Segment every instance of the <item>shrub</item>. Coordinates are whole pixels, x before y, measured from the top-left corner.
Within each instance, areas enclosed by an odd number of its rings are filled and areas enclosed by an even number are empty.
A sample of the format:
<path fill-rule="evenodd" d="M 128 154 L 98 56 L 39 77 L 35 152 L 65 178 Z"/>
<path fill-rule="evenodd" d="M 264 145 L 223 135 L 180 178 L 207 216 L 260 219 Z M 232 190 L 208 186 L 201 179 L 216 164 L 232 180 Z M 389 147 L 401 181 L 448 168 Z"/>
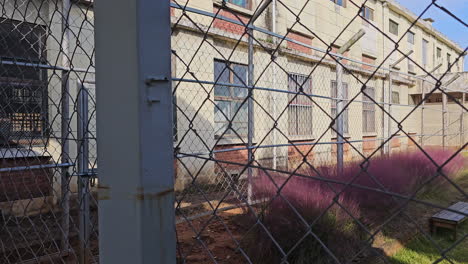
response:
<path fill-rule="evenodd" d="M 254 199 L 264 199 L 261 221 L 286 254 L 292 250 L 288 257 L 289 263 L 328 263 L 333 261 L 322 245 L 311 235 L 302 241 L 299 247 L 293 248 L 296 244 L 308 231 L 308 224 L 314 223 L 311 230 L 333 253 L 340 261 L 347 260 L 358 252 L 363 246 L 361 241 L 365 238 L 363 230 L 353 218 L 358 219 L 362 222 L 369 224 L 385 214 L 397 205 L 390 195 L 355 187 L 346 187 L 342 184 L 334 183 L 330 185 L 317 179 L 296 176 L 282 175 L 278 173 L 269 173 L 271 178 L 264 173 L 260 173 L 253 184 Z M 356 176 L 355 184 L 371 188 L 384 188 L 391 192 L 403 195 L 409 195 L 416 191 L 419 186 L 437 174 L 437 167 L 421 152 L 394 154 L 389 157 L 384 156 L 372 158 L 367 164 L 353 163 L 346 166 L 342 174 L 338 174 L 335 167 L 317 167 L 318 175 L 313 169 L 299 173 L 322 177 L 345 183 L 349 182 Z M 264 229 L 257 223 L 245 245 L 256 263 L 276 263 L 282 256 L 279 249 Z M 443 172 L 452 175 L 465 165 L 466 160 L 458 154 L 443 170 Z M 437 164 L 442 164 L 451 156 L 451 152 L 435 149 L 428 149 L 428 154 Z M 430 184 L 447 182 L 440 175 Z M 335 194 L 331 187 L 336 191 L 344 191 L 334 202 Z M 275 185 L 280 186 L 286 182 L 278 197 L 278 189 Z M 251 224 L 255 223 L 256 219 L 251 218 Z M 346 209 L 341 208 L 336 202 Z"/>

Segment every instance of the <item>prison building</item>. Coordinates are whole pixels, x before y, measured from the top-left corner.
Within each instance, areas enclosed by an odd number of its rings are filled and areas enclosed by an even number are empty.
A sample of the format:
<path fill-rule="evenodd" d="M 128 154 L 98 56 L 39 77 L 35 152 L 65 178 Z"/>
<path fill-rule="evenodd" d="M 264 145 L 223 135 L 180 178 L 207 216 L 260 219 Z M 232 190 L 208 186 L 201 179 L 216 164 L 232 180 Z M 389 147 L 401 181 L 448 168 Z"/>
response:
<path fill-rule="evenodd" d="M 448 102 L 450 109 L 445 112 L 445 120 L 451 124 L 443 137 L 441 121 L 444 115 L 441 101 L 435 97 L 442 97 L 440 91 L 430 96 L 422 111 L 420 107 L 413 109 L 429 91 L 422 91 L 421 86 L 433 90 L 435 81 L 422 76 L 452 72 L 449 77 L 464 70 L 463 48 L 432 27 L 433 20 L 429 18 L 417 20 L 417 16 L 395 1 L 369 1 L 361 8 L 346 0 L 286 1 L 288 8 L 280 4 L 268 6 L 253 24 L 251 34 L 246 28 L 259 6 L 260 1 L 250 0 L 201 0 L 191 2 L 185 6 L 173 1 L 171 12 L 174 27 L 172 36 L 174 89 L 177 99 L 175 144 L 180 155 L 176 188 L 182 188 L 196 176 L 209 182 L 215 182 L 238 177 L 246 173 L 249 118 L 248 102 L 249 86 L 254 85 L 252 114 L 254 163 L 286 170 L 294 170 L 305 158 L 313 165 L 327 165 L 336 163 L 337 137 L 332 120 L 337 116 L 337 59 L 345 67 L 342 79 L 345 109 L 343 113 L 345 139 L 351 143 L 344 144 L 344 162 L 362 159 L 360 153 L 378 155 L 385 151 L 393 153 L 417 148 L 416 143 L 426 146 L 457 146 L 466 140 L 459 136 L 462 109 L 452 102 Z M 362 29 L 365 35 L 339 57 L 332 55 Z M 209 156 L 212 151 L 215 162 L 207 163 L 203 159 L 182 155 L 186 153 Z M 249 61 L 249 33 L 253 39 L 253 59 Z M 394 136 L 384 148 L 380 147 L 390 135 Z M 181 9 L 190 14 L 190 19 L 183 15 Z M 366 83 L 365 95 L 359 93 Z M 385 114 L 383 109 L 390 113 L 392 118 Z M 360 12 L 361 17 L 354 18 Z"/>
<path fill-rule="evenodd" d="M 362 9 L 345 0 L 286 1 L 290 9 L 281 5 L 269 6 L 253 24 L 253 59 L 249 64 L 247 24 L 258 7 L 259 0 L 196 0 L 183 7 L 177 0 L 171 3 L 173 65 L 174 106 L 174 144 L 180 157 L 177 161 L 177 189 L 183 188 L 197 170 L 207 182 L 215 182 L 224 177 L 241 177 L 248 159 L 247 142 L 249 119 L 253 126 L 253 145 L 255 162 L 287 170 L 295 168 L 307 153 L 308 162 L 315 164 L 333 164 L 336 160 L 336 125 L 338 86 L 336 80 L 337 60 L 345 67 L 342 79 L 345 110 L 341 113 L 344 121 L 344 136 L 349 143 L 344 144 L 345 162 L 361 158 L 359 152 L 371 155 L 390 135 L 394 135 L 385 151 L 396 152 L 416 147 L 410 137 L 420 143 L 424 140 L 421 129 L 436 116 L 442 116 L 440 102 L 434 102 L 433 110 L 427 104 L 423 121 L 420 107 L 399 123 L 423 97 L 421 77 L 429 72 L 440 74 L 449 69 L 454 73 L 463 71 L 462 48 L 433 28 L 431 19 L 419 20 L 408 30 L 417 17 L 395 1 L 368 1 Z M 76 161 L 79 145 L 72 139 L 66 154 L 61 154 L 63 126 L 53 120 L 64 118 L 64 109 L 68 109 L 66 137 L 77 139 L 77 111 L 73 103 L 64 108 L 62 102 L 75 102 L 85 87 L 94 98 L 94 16 L 92 0 L 73 1 L 66 30 L 69 40 L 66 51 L 62 41 L 64 33 L 62 15 L 55 11 L 61 8 L 61 1 L 11 1 L 2 4 L 0 22 L 1 90 L 0 127 L 10 146 L 27 146 L 44 163 L 63 163 Z M 365 35 L 340 57 L 335 53 L 360 30 L 365 30 Z M 55 190 L 60 188 L 60 168 L 54 168 L 46 171 L 54 177 L 46 177 Z M 442 146 L 439 127 L 433 129 L 435 135 L 424 145 Z M 212 155 L 223 163 L 208 162 L 185 155 L 194 153 L 207 156 Z M 253 105 L 250 118 L 248 106 L 249 83 L 253 84 Z M 90 105 L 90 129 L 95 133 L 95 105 Z M 445 144 L 456 145 L 462 140 L 455 136 Z M 89 152 L 95 165 L 96 150 L 95 145 Z M 389 109 L 394 119 L 389 119 L 382 109 Z M 184 16 L 181 8 L 190 13 L 190 19 Z M 428 77 L 426 87 L 435 86 Z M 359 11 L 363 18 L 353 19 Z M 365 94 L 359 94 L 365 82 Z M 44 192 L 47 195 L 60 193 L 55 191 Z M 396 43 L 403 52 L 395 51 Z M 63 93 L 65 82 L 67 93 Z"/>

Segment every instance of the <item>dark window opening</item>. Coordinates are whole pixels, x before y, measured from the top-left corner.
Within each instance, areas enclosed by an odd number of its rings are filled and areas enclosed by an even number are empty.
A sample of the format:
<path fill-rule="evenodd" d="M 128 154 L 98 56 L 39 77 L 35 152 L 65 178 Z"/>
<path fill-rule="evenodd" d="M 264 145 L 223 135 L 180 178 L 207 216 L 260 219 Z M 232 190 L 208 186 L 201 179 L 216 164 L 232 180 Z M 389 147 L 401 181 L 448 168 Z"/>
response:
<path fill-rule="evenodd" d="M 39 25 L 11 20 L 2 20 L 0 23 L 0 58 L 2 62 L 0 65 L 0 144 L 6 145 L 10 145 L 14 142 L 19 143 L 24 140 L 28 140 L 28 143 L 40 143 L 39 139 L 43 136 L 46 125 L 47 115 L 47 71 L 37 66 L 46 63 L 46 50 L 45 46 L 46 34 L 45 28 Z"/>

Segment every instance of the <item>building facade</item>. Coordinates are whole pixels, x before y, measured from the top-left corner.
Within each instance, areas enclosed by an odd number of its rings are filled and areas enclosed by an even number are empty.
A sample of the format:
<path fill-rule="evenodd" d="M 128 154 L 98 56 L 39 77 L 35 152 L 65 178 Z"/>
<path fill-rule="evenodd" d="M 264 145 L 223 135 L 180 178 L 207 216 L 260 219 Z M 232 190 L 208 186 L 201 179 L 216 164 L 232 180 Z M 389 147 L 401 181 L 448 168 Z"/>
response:
<path fill-rule="evenodd" d="M 395 135 L 388 145 L 388 151 L 400 151 L 414 146 L 408 135 L 424 141 L 421 129 L 425 122 L 418 108 L 401 125 L 406 134 L 398 130 L 398 122 L 412 111 L 422 93 L 420 81 L 417 77 L 431 72 L 439 74 L 449 69 L 453 72 L 463 72 L 463 57 L 459 59 L 462 48 L 433 28 L 430 19 L 419 20 L 410 28 L 417 17 L 395 1 L 369 0 L 364 8 L 358 5 L 364 1 L 332 0 L 287 0 L 280 3 L 273 2 L 259 16 L 254 24 L 253 37 L 253 56 L 249 62 L 248 39 L 245 26 L 258 8 L 259 0 L 192 0 L 171 2 L 174 93 L 175 97 L 174 145 L 180 155 L 177 167 L 177 188 L 182 189 L 195 173 L 210 182 L 219 181 L 220 177 L 245 174 L 244 166 L 238 165 L 247 163 L 247 153 L 249 120 L 253 123 L 254 158 L 260 165 L 291 170 L 303 160 L 305 154 L 311 164 L 333 164 L 336 159 L 336 134 L 332 120 L 337 116 L 337 89 L 336 66 L 338 57 L 327 53 L 334 53 L 359 31 L 364 29 L 365 35 L 351 47 L 340 61 L 345 67 L 343 78 L 344 102 L 347 106 L 343 114 L 345 138 L 351 143 L 344 146 L 346 162 L 374 153 L 391 133 Z M 9 105 L 0 110 L 0 122 L 12 141 L 30 146 L 42 156 L 47 156 L 56 162 L 61 159 L 61 111 L 63 68 L 69 64 L 72 69 L 68 79 L 70 101 L 74 103 L 83 85 L 94 87 L 94 22 L 93 1 L 72 1 L 68 30 L 70 38 L 66 56 L 63 49 L 63 21 L 61 1 L 42 2 L 38 0 L 10 1 L 1 7 L 0 36 L 4 49 L 0 50 L 2 61 L 0 70 L 2 79 L 2 106 Z M 69 126 L 71 136 L 76 134 L 76 106 L 71 102 Z M 196 153 L 206 157 L 213 154 L 216 159 L 233 163 L 217 163 L 183 155 Z M 248 107 L 247 97 L 251 83 L 255 86 L 251 112 Z M 78 144 L 70 144 L 69 157 L 76 157 Z M 30 94 L 35 100 L 22 101 L 20 94 Z M 411 60 L 406 58 L 394 65 L 402 56 L 412 50 Z M 394 70 L 391 85 L 388 70 L 392 65 Z M 390 110 L 394 120 L 384 114 L 383 109 Z M 366 95 L 360 93 L 364 82 L 367 86 Z M 435 140 L 431 145 L 440 145 L 440 140 Z M 60 180 L 54 180 L 57 189 L 60 184 Z M 26 63 L 45 66 L 32 67 Z M 397 40 L 399 49 L 394 51 Z M 454 140 L 451 144 L 460 144 Z"/>
<path fill-rule="evenodd" d="M 176 145 L 181 155 L 197 153 L 206 157 L 212 152 L 218 162 L 208 163 L 197 157 L 185 157 L 178 160 L 184 165 L 179 167 L 177 184 L 180 189 L 196 175 L 197 179 L 204 178 L 211 182 L 226 176 L 232 178 L 245 173 L 245 166 L 248 162 L 248 135 L 249 110 L 246 101 L 249 83 L 255 85 L 253 108 L 253 144 L 255 162 L 263 166 L 292 170 L 306 158 L 313 165 L 332 164 L 336 161 L 336 133 L 330 128 L 337 113 L 336 59 L 326 53 L 328 48 L 334 53 L 362 29 L 365 35 L 343 54 L 346 58 L 339 61 L 345 66 L 343 85 L 345 99 L 355 98 L 343 113 L 345 138 L 352 144 L 344 144 L 345 161 L 355 160 L 379 151 L 404 151 L 415 146 L 409 136 L 419 143 L 427 141 L 425 145 L 442 146 L 441 125 L 424 131 L 428 118 L 442 115 L 440 105 L 426 108 L 424 116 L 420 108 L 412 111 L 422 95 L 420 77 L 429 73 L 463 72 L 463 49 L 431 26 L 431 19 L 419 20 L 412 25 L 418 17 L 394 1 L 368 1 L 363 9 L 353 4 L 364 1 L 329 0 L 289 1 L 270 5 L 255 20 L 253 34 L 253 70 L 249 75 L 248 37 L 245 26 L 255 14 L 260 1 L 248 0 L 232 0 L 224 2 L 215 0 L 188 1 L 187 7 L 179 1 L 173 2 L 171 11 L 173 26 L 172 45 L 174 54 L 173 67 L 174 86 L 177 97 Z M 389 135 L 394 135 L 385 149 L 380 147 Z M 455 137 L 447 145 L 459 145 L 461 138 Z M 364 81 L 367 86 L 366 95 L 360 94 Z M 460 116 L 455 114 L 452 120 L 453 125 Z M 389 68 L 393 69 L 390 86 Z M 410 59 L 403 57 L 411 51 Z M 180 8 L 186 8 L 184 17 Z M 432 85 L 429 78 L 425 86 Z M 391 113 L 390 119 L 383 109 Z M 399 122 L 403 131 L 398 131 Z M 426 141 L 430 129 L 432 134 Z"/>

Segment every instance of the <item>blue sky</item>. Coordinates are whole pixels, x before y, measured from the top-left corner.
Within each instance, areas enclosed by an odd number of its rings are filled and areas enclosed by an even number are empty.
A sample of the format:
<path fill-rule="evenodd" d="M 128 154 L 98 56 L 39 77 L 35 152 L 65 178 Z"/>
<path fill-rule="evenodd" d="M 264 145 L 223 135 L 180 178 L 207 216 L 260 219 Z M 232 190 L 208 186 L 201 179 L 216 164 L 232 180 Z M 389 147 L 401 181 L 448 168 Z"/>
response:
<path fill-rule="evenodd" d="M 435 6 L 432 6 L 423 16 L 422 18 L 432 17 L 435 21 L 433 26 L 438 30 L 460 45 L 464 50 L 468 45 L 468 28 L 467 28 L 446 13 Z M 468 0 L 437 0 L 437 4 L 444 7 L 463 21 L 463 22 L 468 23 Z M 399 3 L 412 11 L 419 16 L 422 12 L 431 2 L 431 0 L 398 0 Z M 466 57 L 465 64 L 465 71 L 468 71 L 468 57 Z"/>

